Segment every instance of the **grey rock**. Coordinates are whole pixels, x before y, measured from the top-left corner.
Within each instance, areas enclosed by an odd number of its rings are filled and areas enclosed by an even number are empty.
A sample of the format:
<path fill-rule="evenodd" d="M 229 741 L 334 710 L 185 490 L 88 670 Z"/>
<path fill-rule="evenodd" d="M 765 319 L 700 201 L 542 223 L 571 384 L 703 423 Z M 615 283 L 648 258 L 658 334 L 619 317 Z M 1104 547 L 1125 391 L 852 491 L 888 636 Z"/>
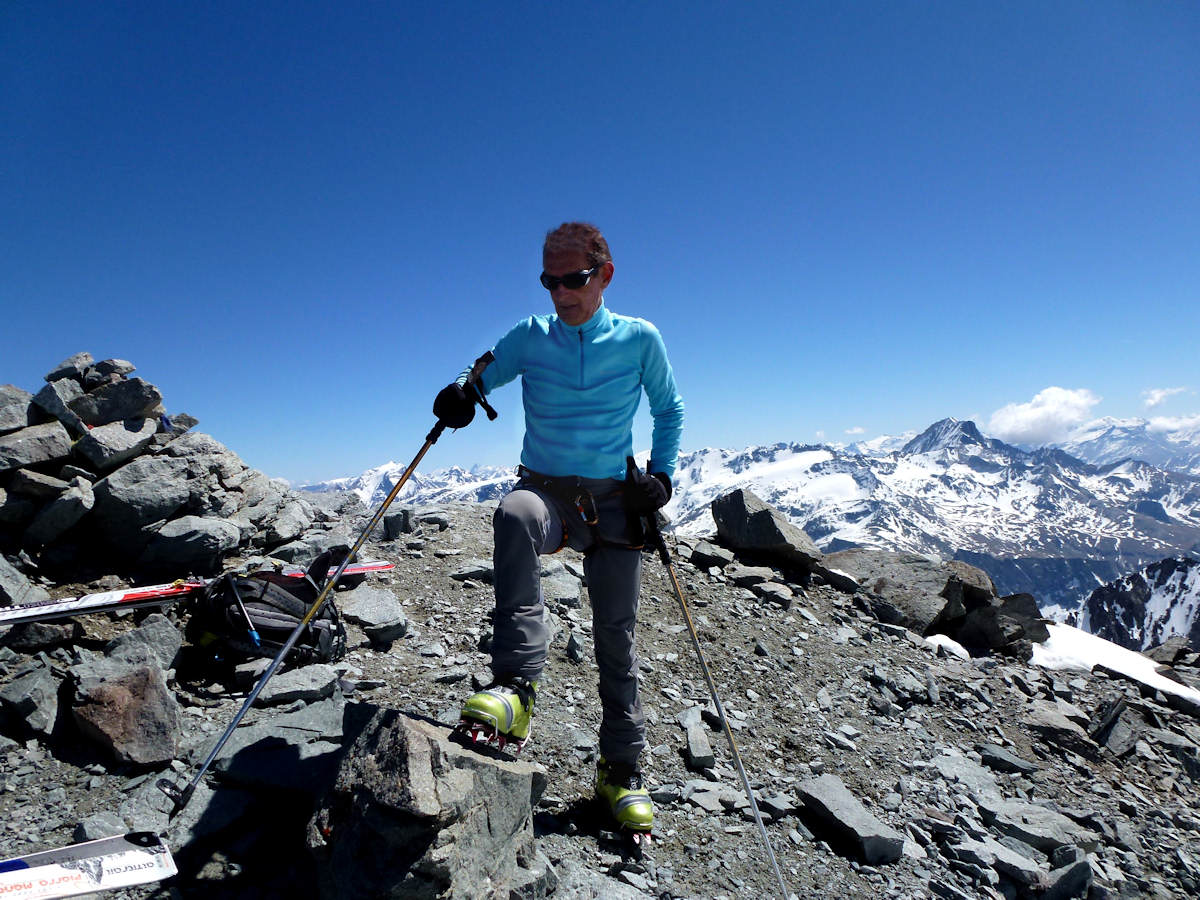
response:
<path fill-rule="evenodd" d="M 72 713 L 81 731 L 111 753 L 118 761 L 142 765 L 165 763 L 177 757 L 181 739 L 181 720 L 178 704 L 166 684 L 163 672 L 156 659 L 151 665 L 132 666 L 117 659 L 82 662 L 71 670 L 77 684 Z"/>
<path fill-rule="evenodd" d="M 687 726 L 687 763 L 691 769 L 700 770 L 711 767 L 715 764 L 715 755 L 707 734 L 703 726 L 698 723 L 692 723 Z"/>
<path fill-rule="evenodd" d="M 980 799 L 979 808 L 985 824 L 1002 834 L 1008 835 L 1036 848 L 1048 852 L 1064 846 L 1079 846 L 1093 851 L 1099 849 L 1100 843 L 1099 836 L 1062 814 L 1046 807 L 1020 800 L 1002 799 L 998 797 L 985 797 Z"/>
<path fill-rule="evenodd" d="M 34 733 L 47 737 L 53 732 L 58 713 L 58 681 L 47 667 L 39 666 L 15 678 L 0 689 L 0 707 L 21 720 L 28 729 Z"/>
<path fill-rule="evenodd" d="M 347 900 L 383 896 L 437 896 L 451 898 L 509 895 L 512 884 L 525 883 L 519 860 L 530 866 L 535 858 L 531 811 L 545 784 L 545 771 L 527 763 L 493 759 L 449 741 L 450 728 L 398 712 L 365 706 L 355 709 L 350 728 L 355 737 L 340 768 L 333 788 L 322 801 L 308 829 L 308 843 L 318 862 L 321 896 Z"/>
<path fill-rule="evenodd" d="M 1047 873 L 1032 860 L 990 838 L 982 840 L 967 839 L 947 847 L 947 854 L 956 859 L 994 870 L 1026 888 L 1034 889 L 1045 888 Z"/>
<path fill-rule="evenodd" d="M 50 601 L 50 595 L 43 589 L 33 584 L 19 571 L 10 564 L 7 559 L 0 555 L 0 606 L 9 605 L 25 605 L 43 603 Z"/>
<path fill-rule="evenodd" d="M 473 580 L 482 581 L 489 584 L 494 582 L 494 569 L 491 561 L 473 557 L 450 573 L 450 577 L 458 581 Z"/>
<path fill-rule="evenodd" d="M 325 790 L 330 782 L 315 784 L 302 783 L 300 768 L 331 777 L 338 750 L 343 738 L 343 719 L 347 704 L 339 693 L 329 698 L 301 706 L 297 709 L 278 713 L 267 711 L 250 725 L 239 728 L 224 746 L 215 764 L 216 770 L 234 780 L 250 785 L 267 784 L 311 794 Z"/>
<path fill-rule="evenodd" d="M 90 353 L 83 351 L 65 359 L 44 376 L 45 382 L 51 382 L 65 378 L 83 379 L 84 371 L 94 363 L 94 358 Z"/>
<path fill-rule="evenodd" d="M 143 665 L 156 661 L 164 670 L 173 667 L 182 645 L 182 636 L 171 620 L 161 613 L 152 613 L 136 628 L 112 639 L 105 647 L 105 656 L 133 665 Z"/>
<path fill-rule="evenodd" d="M 37 472 L 20 468 L 12 475 L 8 488 L 14 493 L 21 494 L 42 501 L 50 500 L 64 492 L 70 486 L 67 481 Z"/>
<path fill-rule="evenodd" d="M 307 704 L 332 697 L 337 690 L 339 675 L 333 667 L 325 664 L 314 664 L 280 673 L 275 676 L 266 684 L 256 700 L 261 706 L 276 706 L 301 701 Z"/>
<path fill-rule="evenodd" d="M 11 384 L 2 384 L 0 388 L 0 435 L 27 427 L 35 422 L 32 406 L 33 395 Z"/>
<path fill-rule="evenodd" d="M 52 622 L 27 622 L 16 625 L 0 638 L 0 645 L 26 654 L 75 642 L 83 636 L 83 628 L 78 622 L 66 621 L 54 621 Z"/>
<path fill-rule="evenodd" d="M 288 542 L 298 537 L 313 520 L 313 514 L 312 507 L 300 500 L 285 500 L 276 514 L 270 518 L 267 531 L 267 541 L 271 544 L 279 544 Z"/>
<path fill-rule="evenodd" d="M 408 620 L 402 604 L 391 590 L 365 584 L 337 596 L 337 605 L 346 619 L 361 626 L 371 642 L 377 645 L 385 645 L 405 635 L 408 630 Z"/>
<path fill-rule="evenodd" d="M 1035 700 L 1031 703 L 1022 723 L 1047 743 L 1059 748 L 1071 751 L 1089 759 L 1096 759 L 1098 755 L 1098 747 L 1081 727 L 1066 716 L 1057 706 L 1041 700 Z"/>
<path fill-rule="evenodd" d="M 903 855 L 904 836 L 874 817 L 835 775 L 828 774 L 802 782 L 799 788 L 801 798 L 809 809 L 844 838 L 852 842 L 865 862 L 873 865 L 897 862 Z"/>
<path fill-rule="evenodd" d="M 583 646 L 573 632 L 569 635 L 565 650 L 566 654 L 571 661 L 575 663 L 582 663 L 585 657 Z"/>
<path fill-rule="evenodd" d="M 868 601 L 872 614 L 884 622 L 903 626 L 919 634 L 927 634 L 936 623 L 964 617 L 968 609 L 995 602 L 995 590 L 986 574 L 967 563 L 938 561 L 913 553 L 902 553 L 856 548 L 826 555 L 822 566 L 847 573 L 871 596 Z"/>
<path fill-rule="evenodd" d="M 20 526 L 32 520 L 37 511 L 37 504 L 30 499 L 0 488 L 0 525 L 15 526 Z"/>
<path fill-rule="evenodd" d="M 155 386 L 137 377 L 106 384 L 84 395 L 71 403 L 71 407 L 87 425 L 98 426 L 129 419 L 157 418 L 162 412 L 162 395 Z"/>
<path fill-rule="evenodd" d="M 54 381 L 45 385 L 33 398 L 34 404 L 62 423 L 72 436 L 77 437 L 86 433 L 87 427 L 69 404 L 83 396 L 84 392 L 77 381 L 68 378 Z"/>
<path fill-rule="evenodd" d="M 734 563 L 725 570 L 725 575 L 736 585 L 747 588 L 770 581 L 776 576 L 774 570 L 768 567 L 747 566 Z"/>
<path fill-rule="evenodd" d="M 568 607 L 577 608 L 581 606 L 582 585 L 579 579 L 564 570 L 550 575 L 541 579 L 541 584 L 543 595 L 545 601 L 559 603 Z"/>
<path fill-rule="evenodd" d="M 171 440 L 183 435 L 199 424 L 199 420 L 187 413 L 178 413 L 173 415 L 159 417 L 159 423 L 164 427 L 160 433 L 164 440 Z"/>
<path fill-rule="evenodd" d="M 387 511 L 383 520 L 386 539 L 392 540 L 403 534 L 412 533 L 414 529 L 413 510 L 407 507 L 401 507 Z"/>
<path fill-rule="evenodd" d="M 792 590 L 785 585 L 775 582 L 763 582 L 752 586 L 751 590 L 760 598 L 785 610 L 790 609 L 795 596 Z"/>
<path fill-rule="evenodd" d="M 149 541 L 139 559 L 139 565 L 153 570 L 175 570 L 211 572 L 219 570 L 223 557 L 238 547 L 242 533 L 238 526 L 223 519 L 194 516 L 184 516 L 164 524 Z"/>
<path fill-rule="evenodd" d="M 4 471 L 68 459 L 71 451 L 71 438 L 64 426 L 58 421 L 30 426 L 0 436 L 0 471 Z"/>
<path fill-rule="evenodd" d="M 126 360 L 109 358 L 95 363 L 88 370 L 106 378 L 112 375 L 126 376 L 132 373 L 137 369 L 132 363 Z"/>
<path fill-rule="evenodd" d="M 995 775 L 991 770 L 956 752 L 947 752 L 934 757 L 933 765 L 947 782 L 961 785 L 974 798 L 988 797 L 998 798 L 1002 795 Z"/>
<path fill-rule="evenodd" d="M 158 422 L 153 419 L 129 419 L 99 426 L 87 431 L 75 446 L 76 452 L 90 463 L 99 472 L 109 471 L 137 455 L 150 444 L 158 429 Z"/>
<path fill-rule="evenodd" d="M 703 571 L 713 567 L 722 568 L 734 562 L 736 557 L 732 551 L 705 541 L 701 541 L 693 548 L 690 558 L 690 563 Z"/>
<path fill-rule="evenodd" d="M 105 811 L 93 814 L 77 824 L 73 834 L 73 839 L 77 842 L 81 842 L 100 839 L 125 832 L 127 827 L 124 821 L 114 813 Z"/>
<path fill-rule="evenodd" d="M 980 753 L 984 764 L 993 770 L 1005 773 L 1019 773 L 1028 775 L 1038 771 L 1039 767 L 994 744 L 981 744 L 976 746 L 976 750 Z"/>
<path fill-rule="evenodd" d="M 120 548 L 135 542 L 138 551 L 147 539 L 140 532 L 146 525 L 170 518 L 186 504 L 190 496 L 187 460 L 174 458 L 142 456 L 122 466 L 94 485 L 95 503 L 92 514 L 98 530 Z"/>
<path fill-rule="evenodd" d="M 748 489 L 738 489 L 713 500 L 711 507 L 718 534 L 724 544 L 737 550 L 774 557 L 787 564 L 805 567 L 821 559 L 821 552 L 802 530 L 788 521 L 781 513 L 769 506 Z"/>
<path fill-rule="evenodd" d="M 77 477 L 62 494 L 46 505 L 34 518 L 26 530 L 24 537 L 27 544 L 37 548 L 53 542 L 78 523 L 94 507 L 95 501 L 92 484 L 85 478 Z"/>
<path fill-rule="evenodd" d="M 566 859 L 555 868 L 558 883 L 552 894 L 554 900 L 650 900 L 654 895 L 591 870 L 580 864 Z"/>
<path fill-rule="evenodd" d="M 941 623 L 953 628 L 953 637 L 967 648 L 1003 649 L 1022 641 L 1042 642 L 1049 638 L 1049 631 L 1031 594 L 1016 594 L 967 610 L 959 621 Z"/>
<path fill-rule="evenodd" d="M 1041 894 L 1041 900 L 1064 900 L 1068 898 L 1087 897 L 1094 878 L 1092 867 L 1087 859 L 1083 858 L 1054 870 L 1047 875 L 1046 882 L 1047 886 L 1045 892 Z"/>

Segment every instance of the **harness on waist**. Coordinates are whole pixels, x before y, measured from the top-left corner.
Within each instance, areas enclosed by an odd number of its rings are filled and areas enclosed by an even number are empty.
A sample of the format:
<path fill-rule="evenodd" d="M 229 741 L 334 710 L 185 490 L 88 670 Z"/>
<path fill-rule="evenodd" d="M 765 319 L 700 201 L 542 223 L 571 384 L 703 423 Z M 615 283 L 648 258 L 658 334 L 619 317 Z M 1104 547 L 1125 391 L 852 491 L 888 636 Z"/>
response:
<path fill-rule="evenodd" d="M 640 518 L 629 511 L 626 503 L 626 533 L 630 540 L 626 543 L 610 540 L 600 534 L 596 501 L 616 496 L 624 496 L 627 490 L 627 483 L 597 496 L 584 484 L 584 479 L 579 476 L 547 476 L 533 471 L 522 465 L 518 465 L 517 473 L 522 482 L 531 484 L 576 510 L 582 523 L 589 528 L 592 542 L 583 552 L 586 556 L 603 547 L 613 547 L 622 549 L 641 550 L 644 544 L 644 533 Z M 556 551 L 566 545 L 568 537 L 568 527 L 564 520 L 563 527 L 563 539 Z"/>

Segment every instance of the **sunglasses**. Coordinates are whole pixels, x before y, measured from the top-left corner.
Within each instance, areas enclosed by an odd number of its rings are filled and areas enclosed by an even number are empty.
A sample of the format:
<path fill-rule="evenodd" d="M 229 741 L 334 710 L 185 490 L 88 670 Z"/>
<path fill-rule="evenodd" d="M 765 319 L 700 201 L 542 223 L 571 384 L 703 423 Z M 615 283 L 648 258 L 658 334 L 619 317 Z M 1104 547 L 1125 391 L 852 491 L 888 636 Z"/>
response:
<path fill-rule="evenodd" d="M 569 290 L 576 290 L 586 285 L 590 279 L 602 266 L 597 264 L 590 269 L 568 273 L 562 276 L 551 276 L 544 272 L 540 276 L 540 282 L 547 290 L 552 292 L 561 285 Z"/>

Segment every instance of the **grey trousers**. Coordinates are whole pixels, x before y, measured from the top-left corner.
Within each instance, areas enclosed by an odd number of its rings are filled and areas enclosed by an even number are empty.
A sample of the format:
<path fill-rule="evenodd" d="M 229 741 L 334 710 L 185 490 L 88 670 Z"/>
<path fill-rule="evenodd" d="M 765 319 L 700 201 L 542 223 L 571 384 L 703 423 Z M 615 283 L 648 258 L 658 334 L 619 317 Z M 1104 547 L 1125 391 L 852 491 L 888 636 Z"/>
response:
<path fill-rule="evenodd" d="M 543 618 L 544 607 L 540 581 L 541 555 L 559 550 L 566 529 L 567 545 L 586 552 L 584 564 L 593 616 L 593 636 L 598 669 L 602 719 L 599 736 L 599 752 L 609 761 L 634 763 L 645 745 L 645 725 L 638 694 L 638 664 L 634 635 L 640 588 L 641 552 L 623 547 L 601 546 L 592 549 L 593 533 L 572 505 L 524 480 L 502 500 L 493 518 L 495 546 L 494 555 L 496 607 L 493 616 L 492 671 L 497 678 L 510 674 L 538 681 L 547 657 L 547 633 Z M 612 479 L 584 479 L 582 483 L 596 499 L 597 527 L 605 540 L 627 545 L 626 516 L 619 493 L 622 482 Z"/>

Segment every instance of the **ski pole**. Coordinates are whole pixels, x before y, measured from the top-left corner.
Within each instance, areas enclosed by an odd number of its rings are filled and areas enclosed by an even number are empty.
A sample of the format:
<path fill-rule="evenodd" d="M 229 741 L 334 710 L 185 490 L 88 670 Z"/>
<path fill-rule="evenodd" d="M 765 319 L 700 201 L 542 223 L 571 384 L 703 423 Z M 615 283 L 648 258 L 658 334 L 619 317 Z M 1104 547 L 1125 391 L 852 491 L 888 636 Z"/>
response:
<path fill-rule="evenodd" d="M 304 630 L 319 612 L 346 568 L 354 558 L 429 449 L 438 440 L 447 425 L 439 419 L 427 436 L 424 444 L 361 533 L 352 548 L 326 583 L 305 615 L 295 627 L 251 691 L 232 721 L 217 741 L 189 783 L 182 788 L 168 778 L 159 779 L 157 786 L 173 802 L 172 818 L 186 807 L 200 782 L 270 679 L 282 663 Z M 474 380 L 486 365 L 482 357 L 470 374 Z M 490 418 L 495 419 L 495 412 L 486 406 Z"/>
<path fill-rule="evenodd" d="M 647 543 L 657 551 L 665 567 L 684 618 L 702 672 L 731 750 L 733 759 L 738 772 L 780 889 L 782 900 L 787 900 L 791 895 L 784 880 L 769 837 L 764 824 L 722 703 L 706 661 L 690 612 L 682 591 L 667 547 L 656 520 L 652 513 L 643 517 Z M 629 461 L 631 468 L 633 463 L 631 457 Z"/>

